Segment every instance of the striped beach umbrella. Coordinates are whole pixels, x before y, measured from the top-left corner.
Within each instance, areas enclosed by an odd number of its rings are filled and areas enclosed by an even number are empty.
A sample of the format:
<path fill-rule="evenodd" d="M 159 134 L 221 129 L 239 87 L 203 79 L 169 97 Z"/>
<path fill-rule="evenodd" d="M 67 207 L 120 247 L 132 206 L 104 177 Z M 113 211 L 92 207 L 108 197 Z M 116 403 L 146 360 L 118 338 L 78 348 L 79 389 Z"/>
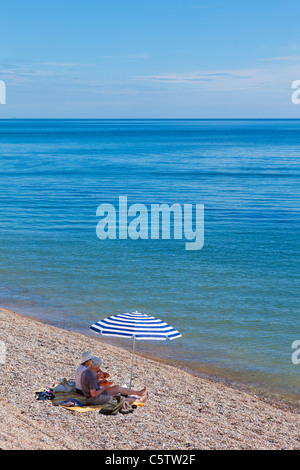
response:
<path fill-rule="evenodd" d="M 169 338 L 170 340 L 181 337 L 181 334 L 175 329 L 163 321 L 147 314 L 140 313 L 136 311 L 111 316 L 91 325 L 90 329 L 102 334 L 104 336 L 111 336 L 125 338 L 133 338 L 133 349 L 131 373 L 130 384 L 130 389 L 132 382 L 133 367 L 135 348 L 135 340 L 165 340 Z"/>

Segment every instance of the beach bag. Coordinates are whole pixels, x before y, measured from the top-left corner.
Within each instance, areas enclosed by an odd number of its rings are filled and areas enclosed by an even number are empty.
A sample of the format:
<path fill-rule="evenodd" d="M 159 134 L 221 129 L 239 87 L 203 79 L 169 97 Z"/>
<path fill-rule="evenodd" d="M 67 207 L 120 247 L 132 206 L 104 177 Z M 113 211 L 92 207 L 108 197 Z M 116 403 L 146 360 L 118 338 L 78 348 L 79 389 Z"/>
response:
<path fill-rule="evenodd" d="M 70 398 L 72 399 L 67 399 L 61 402 L 61 405 L 67 407 L 75 407 L 79 406 L 81 407 L 84 405 L 81 402 L 76 399 L 74 399 Z"/>
<path fill-rule="evenodd" d="M 66 378 L 61 378 L 63 379 L 59 379 L 57 384 L 53 387 L 53 392 L 64 392 L 68 393 L 73 391 L 73 387 L 69 385 L 69 383 Z"/>
<path fill-rule="evenodd" d="M 100 414 L 109 415 L 115 415 L 119 412 L 123 412 L 121 411 L 124 406 L 125 402 L 125 398 L 122 396 L 112 396 L 109 401 L 101 406 L 101 408 L 99 412 Z"/>

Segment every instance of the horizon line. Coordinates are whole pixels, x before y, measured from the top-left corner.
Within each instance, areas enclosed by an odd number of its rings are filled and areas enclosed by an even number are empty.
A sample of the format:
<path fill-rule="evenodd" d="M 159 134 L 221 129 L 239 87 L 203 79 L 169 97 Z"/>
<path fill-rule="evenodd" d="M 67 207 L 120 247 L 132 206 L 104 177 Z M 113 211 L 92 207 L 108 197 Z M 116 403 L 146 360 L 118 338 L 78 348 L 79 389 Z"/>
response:
<path fill-rule="evenodd" d="M 98 121 L 102 120 L 105 121 L 112 120 L 110 121 L 117 120 L 138 120 L 142 121 L 157 120 L 172 120 L 176 121 L 189 120 L 201 120 L 205 121 L 210 120 L 300 120 L 300 118 L 290 117 L 280 117 L 276 118 L 272 117 L 268 117 L 240 118 L 235 117 L 229 118 L 231 117 L 225 118 L 158 118 L 160 117 L 154 118 L 117 118 L 119 117 L 111 118 L 87 118 L 89 117 L 81 118 L 67 118 L 69 117 L 62 118 L 48 117 L 50 118 L 44 117 L 25 118 L 23 117 L 8 117 L 4 118 L 0 118 L 0 121 L 15 120 L 71 120 L 76 121 L 81 120 L 91 120 Z"/>

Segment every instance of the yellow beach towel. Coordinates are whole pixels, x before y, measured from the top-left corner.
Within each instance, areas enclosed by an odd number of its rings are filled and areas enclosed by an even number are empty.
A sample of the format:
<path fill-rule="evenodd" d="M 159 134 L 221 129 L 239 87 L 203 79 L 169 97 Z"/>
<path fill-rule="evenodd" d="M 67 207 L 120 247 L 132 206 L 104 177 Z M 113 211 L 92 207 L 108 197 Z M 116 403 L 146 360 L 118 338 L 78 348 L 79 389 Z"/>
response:
<path fill-rule="evenodd" d="M 65 409 L 72 411 L 77 411 L 75 412 L 83 413 L 101 409 L 102 405 L 88 405 L 87 401 L 85 397 L 79 394 L 74 390 L 70 392 L 54 392 L 52 398 L 51 396 L 51 401 L 53 405 L 57 406 L 61 406 Z M 66 406 L 62 403 L 68 400 L 75 400 L 79 401 L 82 405 Z M 137 401 L 131 404 L 139 407 L 145 404 L 141 402 Z M 42 389 L 34 392 L 35 395 L 37 393 L 44 389 Z"/>
<path fill-rule="evenodd" d="M 55 392 L 54 394 L 54 398 L 50 401 L 52 401 L 53 405 L 60 405 L 64 407 L 64 408 L 72 411 L 85 412 L 91 411 L 97 409 L 99 410 L 101 407 L 101 405 L 88 405 L 85 397 L 76 393 L 77 392 L 73 391 L 71 392 Z M 67 400 L 71 400 L 74 399 L 78 401 L 83 405 L 81 406 L 63 406 L 65 405 L 61 404 Z"/>

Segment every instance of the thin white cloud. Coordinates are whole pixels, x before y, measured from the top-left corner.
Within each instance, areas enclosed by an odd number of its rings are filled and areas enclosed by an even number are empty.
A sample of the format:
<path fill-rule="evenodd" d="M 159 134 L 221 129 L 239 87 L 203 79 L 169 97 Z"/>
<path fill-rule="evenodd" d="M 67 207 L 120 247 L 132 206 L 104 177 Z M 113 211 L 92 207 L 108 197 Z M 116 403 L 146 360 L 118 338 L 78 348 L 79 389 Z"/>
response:
<path fill-rule="evenodd" d="M 121 89 L 117 89 L 109 88 L 111 89 L 102 88 L 96 89 L 92 91 L 96 94 L 108 96 L 112 96 L 123 95 L 133 96 L 139 94 L 139 91 L 136 89 L 131 89 L 127 88 Z"/>
<path fill-rule="evenodd" d="M 135 53 L 131 54 L 115 55 L 105 55 L 97 56 L 101 59 L 114 59 L 121 60 L 119 59 L 132 60 L 140 60 L 145 59 L 149 57 L 149 54 L 147 53 Z"/>
<path fill-rule="evenodd" d="M 287 56 L 283 56 L 273 57 L 262 59 L 261 60 L 272 62 L 272 61 L 276 62 L 280 61 L 299 62 L 300 60 L 300 55 L 291 55 Z"/>
<path fill-rule="evenodd" d="M 181 73 L 176 73 L 156 75 L 140 76 L 135 77 L 141 80 L 153 81 L 172 82 L 182 83 L 187 82 L 209 82 L 222 79 L 246 79 L 250 76 L 244 73 L 240 74 L 222 71 L 217 71 L 215 72 L 203 72 Z"/>
<path fill-rule="evenodd" d="M 216 92 L 239 91 L 252 92 L 279 93 L 290 88 L 292 80 L 300 79 L 300 73 L 298 64 L 294 62 L 288 63 L 283 68 L 281 61 L 276 61 L 265 62 L 263 66 L 249 69 L 219 70 L 210 70 L 193 72 L 175 73 L 168 73 L 140 76 L 135 77 L 136 80 L 151 82 L 154 87 L 156 83 L 170 88 L 177 85 L 177 89 L 197 91 L 211 91 Z"/>
<path fill-rule="evenodd" d="M 93 64 L 78 63 L 60 62 L 43 62 L 45 63 L 41 63 L 41 65 L 49 66 L 62 67 L 92 67 L 95 65 Z"/>
<path fill-rule="evenodd" d="M 11 61 L 8 61 L 0 63 L 0 72 L 1 78 L 17 83 L 18 82 L 32 82 L 41 81 L 42 79 L 63 80 L 78 80 L 78 73 L 79 67 L 90 67 L 94 64 L 78 64 L 66 62 L 50 62 L 36 63 L 28 61 L 28 64 L 25 61 L 18 63 Z M 74 70 L 76 67 L 76 75 Z"/>
<path fill-rule="evenodd" d="M 2 78 L 8 79 L 14 82 L 26 82 L 24 81 L 31 82 L 35 80 L 48 77 L 52 77 L 54 76 L 53 72 L 47 70 L 33 69 L 24 67 L 20 67 L 12 66 L 13 67 L 0 69 L 0 73 Z"/>

